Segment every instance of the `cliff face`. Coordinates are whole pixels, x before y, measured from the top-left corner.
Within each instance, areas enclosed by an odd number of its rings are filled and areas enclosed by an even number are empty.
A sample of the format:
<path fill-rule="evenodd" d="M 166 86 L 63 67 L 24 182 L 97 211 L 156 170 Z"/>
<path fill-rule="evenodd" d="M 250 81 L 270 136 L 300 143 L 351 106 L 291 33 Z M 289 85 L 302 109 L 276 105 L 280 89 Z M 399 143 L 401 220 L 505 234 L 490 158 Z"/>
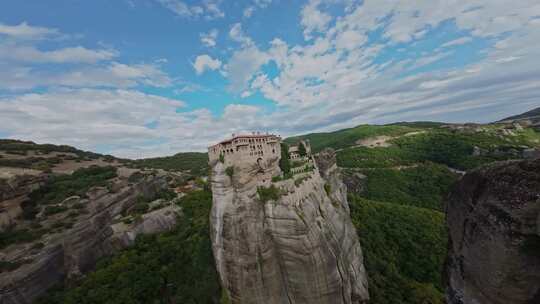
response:
<path fill-rule="evenodd" d="M 86 214 L 81 215 L 72 227 L 62 232 L 44 236 L 40 241 L 45 245 L 37 251 L 31 244 L 20 244 L 11 246 L 0 252 L 0 259 L 7 261 L 17 261 L 22 259 L 29 261 L 14 271 L 0 273 L 0 304 L 27 304 L 44 294 L 48 289 L 66 278 L 76 278 L 82 274 L 93 269 L 98 259 L 104 256 L 109 255 L 132 244 L 139 233 L 152 233 L 170 230 L 176 223 L 176 215 L 179 211 L 177 207 L 172 205 L 146 214 L 136 220 L 131 224 L 125 224 L 118 220 L 122 213 L 135 205 L 138 197 L 150 198 L 168 186 L 166 176 L 162 175 L 151 175 L 132 185 L 125 180 L 120 180 L 109 189 L 101 187 L 95 187 L 88 192 L 85 198 L 73 197 L 69 199 L 72 203 L 79 203 L 85 206 Z"/>
<path fill-rule="evenodd" d="M 232 303 L 248 304 L 275 303 L 308 303 L 313 304 L 366 303 L 369 298 L 366 273 L 363 264 L 362 252 L 356 231 L 350 219 L 345 187 L 341 180 L 333 152 L 325 151 L 316 160 L 316 168 L 311 172 L 301 174 L 292 179 L 272 183 L 271 177 L 279 174 L 279 158 L 269 159 L 263 163 L 247 163 L 235 165 L 233 171 L 218 161 L 211 163 L 212 177 L 213 206 L 210 218 L 212 245 L 218 271 Z M 264 188 L 272 195 L 257 194 Z"/>
<path fill-rule="evenodd" d="M 447 286 L 447 299 L 450 304 L 525 304 L 540 303 L 540 160 L 502 163 L 468 173 L 453 190 L 447 202 L 447 222 L 450 238 L 446 268 Z"/>

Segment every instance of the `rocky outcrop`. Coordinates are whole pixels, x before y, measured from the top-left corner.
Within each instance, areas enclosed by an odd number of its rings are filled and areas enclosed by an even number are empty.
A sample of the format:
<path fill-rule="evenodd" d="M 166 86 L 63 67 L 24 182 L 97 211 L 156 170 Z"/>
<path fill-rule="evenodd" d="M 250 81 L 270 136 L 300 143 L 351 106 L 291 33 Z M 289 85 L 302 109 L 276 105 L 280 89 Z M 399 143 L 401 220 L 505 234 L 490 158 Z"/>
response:
<path fill-rule="evenodd" d="M 222 284 L 232 303 L 241 304 L 303 304 L 350 304 L 367 303 L 369 298 L 366 273 L 363 264 L 363 256 L 358 237 L 350 219 L 345 187 L 341 180 L 334 153 L 326 151 L 316 159 L 314 171 L 296 175 L 293 179 L 272 182 L 272 177 L 280 175 L 279 158 L 269 159 L 263 164 L 246 162 L 235 164 L 233 170 L 226 168 L 224 164 L 218 161 L 211 163 L 212 173 L 211 181 L 213 196 L 213 205 L 210 219 L 212 247 Z"/>
<path fill-rule="evenodd" d="M 43 185 L 49 177 L 47 174 L 40 174 L 38 175 L 20 175 L 7 178 L 0 178 L 0 231 L 2 231 L 8 227 L 14 225 L 17 217 L 19 217 L 23 212 L 21 205 L 28 197 L 29 193 Z"/>
<path fill-rule="evenodd" d="M 30 261 L 14 271 L 0 273 L 0 304 L 27 304 L 45 293 L 48 289 L 66 278 L 76 278 L 82 274 L 93 269 L 97 260 L 102 257 L 111 254 L 132 244 L 136 236 L 141 233 L 154 233 L 168 230 L 175 225 L 178 208 L 171 206 L 146 214 L 136 220 L 131 224 L 125 224 L 120 221 L 121 214 L 135 205 L 138 197 L 153 198 L 157 192 L 168 187 L 166 175 L 149 175 L 134 185 L 122 179 L 108 188 L 96 187 L 90 190 L 83 199 L 75 197 L 68 198 L 70 203 L 79 203 L 85 206 L 86 213 L 81 215 L 72 227 L 59 233 L 49 234 L 39 241 L 45 246 L 37 251 L 31 244 L 15 245 L 7 248 L 0 253 L 0 259 L 7 261 L 17 261 L 23 259 Z"/>
<path fill-rule="evenodd" d="M 367 180 L 367 176 L 358 170 L 354 169 L 348 169 L 342 169 L 343 182 L 347 188 L 347 192 L 350 193 L 360 195 L 366 190 Z"/>
<path fill-rule="evenodd" d="M 446 268 L 447 300 L 449 304 L 527 304 L 540 303 L 540 159 L 525 161 L 500 163 L 468 173 L 455 187 L 451 193 L 447 202 L 447 222 L 450 238 Z"/>

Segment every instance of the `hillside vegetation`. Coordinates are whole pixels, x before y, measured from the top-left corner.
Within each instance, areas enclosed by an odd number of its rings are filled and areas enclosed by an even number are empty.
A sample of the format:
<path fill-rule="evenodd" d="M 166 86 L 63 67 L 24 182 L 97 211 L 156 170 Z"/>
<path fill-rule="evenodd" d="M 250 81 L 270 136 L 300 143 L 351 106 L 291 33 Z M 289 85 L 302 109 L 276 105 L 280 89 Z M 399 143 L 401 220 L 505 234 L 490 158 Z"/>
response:
<path fill-rule="evenodd" d="M 183 216 L 173 231 L 157 235 L 139 237 L 134 246 L 110 258 L 106 258 L 99 263 L 95 271 L 79 282 L 75 282 L 75 287 L 66 288 L 59 286 L 38 302 L 44 304 L 85 304 L 106 303 L 110 304 L 147 303 L 168 303 L 199 304 L 214 303 L 219 300 L 221 292 L 217 274 L 215 270 L 209 236 L 209 214 L 211 206 L 211 193 L 207 191 L 197 191 L 191 193 L 180 200 L 179 204 L 183 210 Z"/>
<path fill-rule="evenodd" d="M 178 153 L 173 156 L 152 158 L 136 160 L 132 163 L 135 167 L 144 168 L 163 169 L 166 170 L 183 171 L 187 171 L 196 176 L 206 175 L 208 171 L 208 157 L 207 153 L 188 152 L 186 153 Z"/>
<path fill-rule="evenodd" d="M 358 230 L 365 258 L 365 264 L 369 277 L 369 288 L 371 299 L 370 303 L 384 304 L 425 303 L 436 304 L 443 303 L 442 268 L 445 256 L 447 235 L 444 223 L 444 214 L 426 209 L 408 206 L 399 206 L 392 203 L 377 202 L 358 198 L 351 198 L 349 203 L 351 208 L 351 217 Z"/>

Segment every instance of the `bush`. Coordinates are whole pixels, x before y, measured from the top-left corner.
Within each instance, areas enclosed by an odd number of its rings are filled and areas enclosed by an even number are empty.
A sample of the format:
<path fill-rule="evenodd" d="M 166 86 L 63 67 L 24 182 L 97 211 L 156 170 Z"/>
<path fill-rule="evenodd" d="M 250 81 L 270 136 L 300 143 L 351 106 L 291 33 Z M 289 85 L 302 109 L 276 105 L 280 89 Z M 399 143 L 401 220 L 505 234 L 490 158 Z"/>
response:
<path fill-rule="evenodd" d="M 135 204 L 132 211 L 133 211 L 134 214 L 142 214 L 147 212 L 149 208 L 148 203 L 144 202 L 139 202 Z"/>
<path fill-rule="evenodd" d="M 38 242 L 34 244 L 31 247 L 32 250 L 39 250 L 45 247 L 45 244 L 41 243 L 42 242 Z"/>
<path fill-rule="evenodd" d="M 232 166 L 230 166 L 226 168 L 225 171 L 228 176 L 232 179 L 234 172 L 234 167 Z"/>
<path fill-rule="evenodd" d="M 26 243 L 31 242 L 40 238 L 46 231 L 42 229 L 36 230 L 20 229 L 18 230 L 8 229 L 0 233 L 0 250 L 8 246 L 13 244 Z"/>
<path fill-rule="evenodd" d="M 17 269 L 21 266 L 32 262 L 32 260 L 28 259 L 21 259 L 23 260 L 13 261 L 15 262 L 5 261 L 0 261 L 0 273 L 13 271 Z"/>
<path fill-rule="evenodd" d="M 44 210 L 44 215 L 48 216 L 51 215 L 64 212 L 68 210 L 68 208 L 64 206 L 60 206 L 54 205 L 56 206 L 46 206 L 46 208 Z"/>
<path fill-rule="evenodd" d="M 327 195 L 330 195 L 331 193 L 331 185 L 327 183 L 324 185 L 324 189 Z"/>
<path fill-rule="evenodd" d="M 257 190 L 258 195 L 261 202 L 265 203 L 271 200 L 275 201 L 279 199 L 280 195 L 280 191 L 279 190 L 276 186 L 272 185 L 268 188 L 264 187 L 258 187 Z"/>

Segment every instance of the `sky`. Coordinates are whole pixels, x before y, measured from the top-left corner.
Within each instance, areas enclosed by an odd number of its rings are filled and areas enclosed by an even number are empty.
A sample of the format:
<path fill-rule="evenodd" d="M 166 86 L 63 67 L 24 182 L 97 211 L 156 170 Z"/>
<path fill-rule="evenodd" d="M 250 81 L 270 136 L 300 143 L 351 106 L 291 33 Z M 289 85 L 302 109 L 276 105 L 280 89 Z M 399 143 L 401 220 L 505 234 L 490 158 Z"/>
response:
<path fill-rule="evenodd" d="M 136 158 L 170 155 L 185 151 L 204 151 L 206 147 L 234 133 L 259 131 L 288 136 L 314 132 L 331 131 L 363 124 L 381 124 L 404 121 L 490 122 L 540 106 L 540 2 L 536 0 L 306 0 L 203 0 L 92 0 L 3 0 L 0 5 L 0 137 L 66 145 L 121 157 Z"/>

